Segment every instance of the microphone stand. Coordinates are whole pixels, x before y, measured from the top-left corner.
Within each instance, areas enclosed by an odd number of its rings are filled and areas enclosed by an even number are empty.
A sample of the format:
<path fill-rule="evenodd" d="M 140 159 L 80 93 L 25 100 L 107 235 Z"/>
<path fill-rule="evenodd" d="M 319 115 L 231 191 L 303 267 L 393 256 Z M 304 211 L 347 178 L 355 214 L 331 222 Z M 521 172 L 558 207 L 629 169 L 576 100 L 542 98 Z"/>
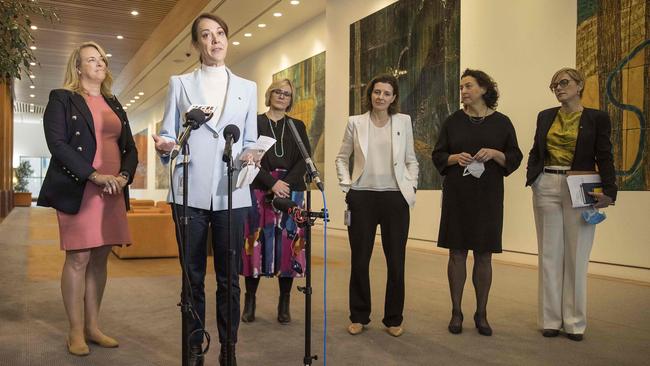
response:
<path fill-rule="evenodd" d="M 227 168 L 228 190 L 228 203 L 227 226 L 227 255 L 226 272 L 228 280 L 227 285 L 227 307 L 226 326 L 227 330 L 226 337 L 226 366 L 232 366 L 233 362 L 232 358 L 233 354 L 232 331 L 231 329 L 232 319 L 232 266 L 235 252 L 232 249 L 232 203 L 233 183 L 232 185 L 234 167 L 231 150 L 230 153 L 226 160 Z"/>
<path fill-rule="evenodd" d="M 179 304 L 182 316 L 182 366 L 189 366 L 190 360 L 190 348 L 189 344 L 190 340 L 190 323 L 192 311 L 192 300 L 190 297 L 190 286 L 186 259 L 189 251 L 190 231 L 188 228 L 190 219 L 187 215 L 188 199 L 188 175 L 189 171 L 188 167 L 189 163 L 189 146 L 186 142 L 182 147 L 183 152 L 182 173 L 183 171 L 182 184 L 182 192 L 183 198 L 180 222 L 181 240 L 178 244 L 179 248 L 179 255 L 181 260 L 182 278 L 181 300 Z M 190 129 L 188 125 L 187 134 L 189 135 Z"/>

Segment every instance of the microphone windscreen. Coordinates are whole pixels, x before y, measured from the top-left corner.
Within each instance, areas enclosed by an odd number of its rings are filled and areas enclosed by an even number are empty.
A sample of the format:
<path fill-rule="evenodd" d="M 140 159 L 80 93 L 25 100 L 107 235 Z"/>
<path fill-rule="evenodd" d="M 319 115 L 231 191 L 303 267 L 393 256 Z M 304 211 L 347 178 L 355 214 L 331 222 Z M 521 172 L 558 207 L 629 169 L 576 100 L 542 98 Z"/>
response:
<path fill-rule="evenodd" d="M 189 111 L 186 115 L 186 120 L 191 120 L 195 122 L 200 125 L 201 124 L 205 122 L 205 113 L 201 110 L 197 108 Z"/>
<path fill-rule="evenodd" d="M 223 133 L 224 136 L 232 135 L 233 140 L 233 144 L 237 142 L 240 136 L 240 131 L 238 127 L 236 125 L 230 124 L 225 127 Z"/>
<path fill-rule="evenodd" d="M 272 206 L 276 209 L 283 212 L 287 212 L 292 208 L 298 206 L 295 202 L 290 199 L 286 198 L 281 198 L 277 197 L 272 200 Z"/>

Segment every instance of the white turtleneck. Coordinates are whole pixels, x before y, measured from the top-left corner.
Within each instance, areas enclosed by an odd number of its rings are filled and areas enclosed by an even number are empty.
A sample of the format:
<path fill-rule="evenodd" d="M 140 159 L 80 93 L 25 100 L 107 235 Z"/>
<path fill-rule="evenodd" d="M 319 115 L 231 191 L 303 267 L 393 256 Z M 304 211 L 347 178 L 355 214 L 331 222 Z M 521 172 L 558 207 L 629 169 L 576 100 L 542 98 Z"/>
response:
<path fill-rule="evenodd" d="M 219 119 L 223 110 L 228 83 L 228 75 L 225 66 L 209 66 L 202 64 L 201 67 L 201 91 L 207 104 L 215 106 L 215 110 L 211 122 L 216 123 Z"/>

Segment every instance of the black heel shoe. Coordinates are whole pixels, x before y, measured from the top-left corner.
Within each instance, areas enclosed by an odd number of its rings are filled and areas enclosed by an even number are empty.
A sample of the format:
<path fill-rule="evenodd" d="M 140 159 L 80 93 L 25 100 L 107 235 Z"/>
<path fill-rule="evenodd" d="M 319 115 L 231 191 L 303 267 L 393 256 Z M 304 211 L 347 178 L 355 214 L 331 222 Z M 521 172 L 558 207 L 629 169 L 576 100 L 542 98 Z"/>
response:
<path fill-rule="evenodd" d="M 463 316 L 462 312 L 456 312 L 452 311 L 452 317 L 448 326 L 448 329 L 450 333 L 454 334 L 458 334 L 462 333 L 462 328 Z M 458 324 L 454 324 L 454 319 L 456 318 L 460 318 L 460 322 Z"/>
<path fill-rule="evenodd" d="M 486 336 L 491 336 L 493 332 L 491 328 L 487 322 L 487 318 L 485 313 L 485 322 L 488 326 L 481 326 L 479 323 L 479 313 L 475 313 L 474 316 L 474 322 L 479 334 Z"/>

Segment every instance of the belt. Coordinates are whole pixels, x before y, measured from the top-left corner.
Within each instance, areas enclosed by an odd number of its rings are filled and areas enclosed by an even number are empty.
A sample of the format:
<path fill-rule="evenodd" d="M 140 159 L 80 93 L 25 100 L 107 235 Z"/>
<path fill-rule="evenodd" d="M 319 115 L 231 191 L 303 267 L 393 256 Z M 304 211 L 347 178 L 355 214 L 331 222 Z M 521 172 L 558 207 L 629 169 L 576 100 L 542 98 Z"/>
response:
<path fill-rule="evenodd" d="M 546 168 L 546 166 L 543 170 L 545 173 L 556 174 L 566 175 L 568 170 L 554 169 Z"/>

